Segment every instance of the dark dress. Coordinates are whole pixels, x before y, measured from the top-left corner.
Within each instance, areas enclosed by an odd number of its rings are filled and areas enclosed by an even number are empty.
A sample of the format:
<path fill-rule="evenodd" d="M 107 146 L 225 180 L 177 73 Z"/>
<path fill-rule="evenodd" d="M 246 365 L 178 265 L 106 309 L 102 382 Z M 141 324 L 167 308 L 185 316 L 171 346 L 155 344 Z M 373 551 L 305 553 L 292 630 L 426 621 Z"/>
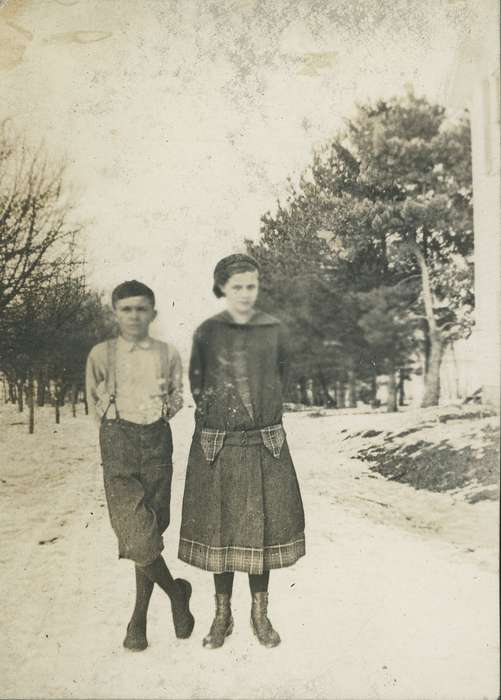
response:
<path fill-rule="evenodd" d="M 196 402 L 195 429 L 189 456 L 183 503 L 179 558 L 190 564 L 213 572 L 238 571 L 260 574 L 265 570 L 292 565 L 305 553 L 303 505 L 295 472 L 282 425 L 282 388 L 288 366 L 283 330 L 279 320 L 257 310 L 247 324 L 237 324 L 227 311 L 206 320 L 195 332 L 190 367 L 191 390 Z"/>

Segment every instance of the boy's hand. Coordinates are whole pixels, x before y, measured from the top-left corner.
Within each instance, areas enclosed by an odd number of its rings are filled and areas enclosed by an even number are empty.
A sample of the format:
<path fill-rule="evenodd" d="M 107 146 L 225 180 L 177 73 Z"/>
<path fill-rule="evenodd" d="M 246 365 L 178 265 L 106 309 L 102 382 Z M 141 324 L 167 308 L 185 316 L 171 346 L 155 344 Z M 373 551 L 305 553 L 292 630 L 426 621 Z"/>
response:
<path fill-rule="evenodd" d="M 96 387 L 95 392 L 97 399 L 94 405 L 95 412 L 96 418 L 99 421 L 104 414 L 109 404 L 110 400 L 109 394 L 108 394 L 105 381 L 101 381 Z"/>

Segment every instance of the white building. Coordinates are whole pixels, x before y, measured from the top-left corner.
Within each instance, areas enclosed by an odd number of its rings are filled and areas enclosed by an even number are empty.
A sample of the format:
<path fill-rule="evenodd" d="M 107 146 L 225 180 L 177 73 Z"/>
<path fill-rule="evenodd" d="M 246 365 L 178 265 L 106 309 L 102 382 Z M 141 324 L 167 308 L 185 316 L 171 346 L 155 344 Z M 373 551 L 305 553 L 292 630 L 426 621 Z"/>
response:
<path fill-rule="evenodd" d="M 453 106 L 461 107 L 467 102 L 470 110 L 472 134 L 474 213 L 476 325 L 472 340 L 475 349 L 476 369 L 484 402 L 494 404 L 499 410 L 500 396 L 500 374 L 501 306 L 500 301 L 501 245 L 500 112 L 500 9 L 498 0 L 482 0 L 483 27 L 468 36 L 459 53 L 455 77 L 451 84 L 449 103 Z"/>

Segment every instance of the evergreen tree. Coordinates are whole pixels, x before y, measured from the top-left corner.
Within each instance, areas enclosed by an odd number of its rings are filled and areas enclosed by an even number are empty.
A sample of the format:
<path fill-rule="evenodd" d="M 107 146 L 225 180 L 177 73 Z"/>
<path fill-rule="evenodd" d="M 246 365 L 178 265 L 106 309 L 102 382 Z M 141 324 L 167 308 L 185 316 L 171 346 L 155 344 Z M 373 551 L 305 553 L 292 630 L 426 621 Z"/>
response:
<path fill-rule="evenodd" d="M 314 155 L 313 163 L 303 175 L 297 188 L 291 185 L 285 204 L 278 204 L 275 216 L 268 212 L 262 219 L 261 237 L 256 245 L 248 242 L 249 251 L 260 260 L 265 281 L 263 298 L 289 322 L 293 331 L 294 360 L 297 368 L 318 366 L 326 347 L 334 347 L 332 361 L 338 374 L 365 379 L 372 373 L 388 373 L 391 387 L 397 370 L 408 367 L 421 335 L 421 347 L 426 357 L 424 405 L 436 404 L 439 399 L 440 364 L 445 343 L 470 333 L 472 304 L 472 269 L 468 261 L 473 247 L 469 127 L 466 117 L 453 124 L 447 121 L 444 109 L 408 92 L 406 96 L 359 107 L 347 129 Z"/>

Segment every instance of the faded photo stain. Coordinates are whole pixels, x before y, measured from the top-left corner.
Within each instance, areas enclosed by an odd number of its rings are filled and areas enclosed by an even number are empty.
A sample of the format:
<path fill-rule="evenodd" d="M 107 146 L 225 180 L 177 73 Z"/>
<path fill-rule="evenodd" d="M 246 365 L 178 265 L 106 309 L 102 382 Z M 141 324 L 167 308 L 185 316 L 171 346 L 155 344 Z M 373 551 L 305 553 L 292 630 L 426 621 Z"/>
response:
<path fill-rule="evenodd" d="M 33 38 L 32 33 L 20 25 L 16 20 L 23 9 L 29 5 L 29 0 L 18 0 L 0 4 L 0 70 L 10 70 L 16 67 L 23 59 L 26 50 Z"/>
<path fill-rule="evenodd" d="M 10 71 L 17 67 L 23 60 L 27 49 L 35 38 L 46 44 L 85 44 L 98 42 L 108 39 L 112 36 L 112 32 L 93 30 L 80 30 L 58 33 L 47 36 L 36 35 L 21 24 L 20 15 L 32 5 L 32 0 L 12 0 L 8 2 L 0 3 L 0 71 Z M 55 0 L 55 4 L 61 7 L 71 7 L 78 4 L 79 0 Z"/>
<path fill-rule="evenodd" d="M 67 32 L 55 34 L 43 39 L 44 43 L 53 44 L 70 44 L 74 43 L 83 44 L 97 42 L 105 40 L 112 36 L 112 32 L 96 31 L 74 31 L 70 32 Z"/>
<path fill-rule="evenodd" d="M 14 21 L 7 20 L 6 24 L 10 27 L 16 31 L 21 34 L 30 41 L 33 39 L 33 34 L 28 30 L 15 23 Z"/>
<path fill-rule="evenodd" d="M 337 53 L 332 51 L 327 52 L 305 53 L 299 60 L 302 64 L 302 68 L 299 73 L 303 75 L 316 76 L 320 75 L 323 71 L 331 69 L 335 65 L 337 57 Z"/>

